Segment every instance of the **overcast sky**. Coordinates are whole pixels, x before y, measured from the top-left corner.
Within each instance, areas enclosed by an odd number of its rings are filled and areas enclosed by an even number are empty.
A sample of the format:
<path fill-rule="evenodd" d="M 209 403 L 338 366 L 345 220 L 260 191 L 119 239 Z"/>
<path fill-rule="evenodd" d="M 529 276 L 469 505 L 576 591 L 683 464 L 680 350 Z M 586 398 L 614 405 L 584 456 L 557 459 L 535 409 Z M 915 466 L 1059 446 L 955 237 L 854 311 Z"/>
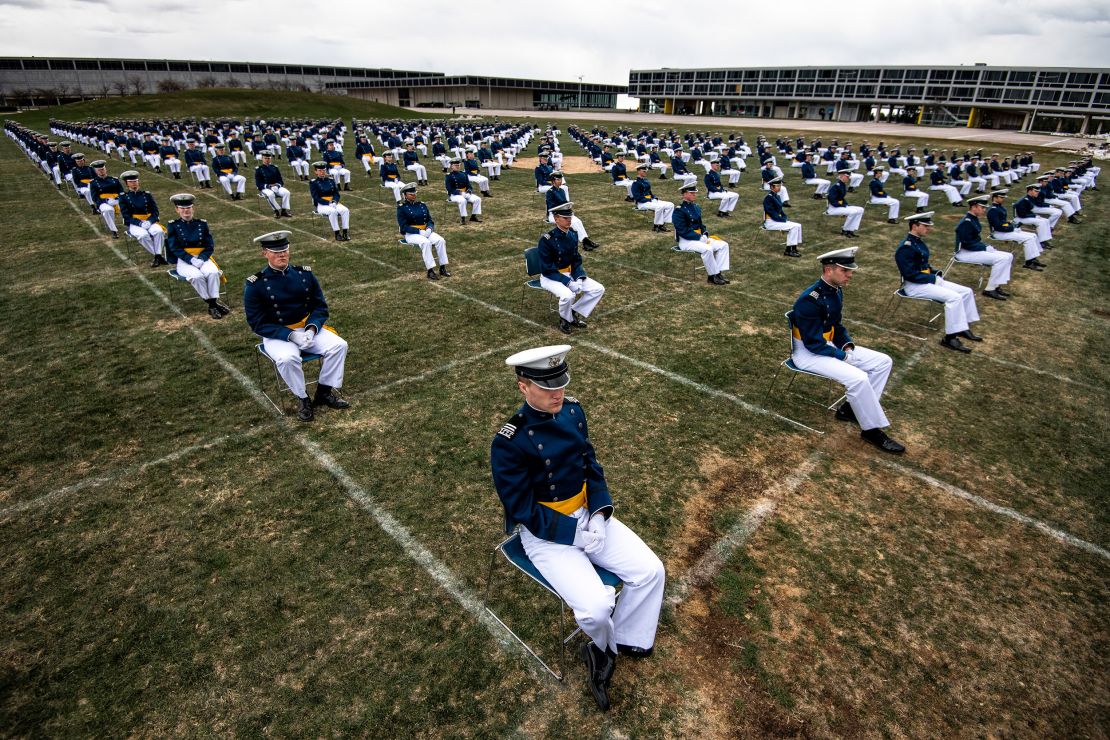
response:
<path fill-rule="evenodd" d="M 890 64 L 969 64 L 1110 67 L 1110 0 L 854 0 L 847 2 L 796 0 L 785 2 L 646 0 L 564 0 L 539 4 L 486 0 L 420 0 L 416 2 L 310 2 L 275 0 L 0 0 L 0 34 L 5 40 L 3 55 L 170 58 L 398 68 L 438 72 L 571 80 L 626 84 L 629 69 L 676 67 Z"/>

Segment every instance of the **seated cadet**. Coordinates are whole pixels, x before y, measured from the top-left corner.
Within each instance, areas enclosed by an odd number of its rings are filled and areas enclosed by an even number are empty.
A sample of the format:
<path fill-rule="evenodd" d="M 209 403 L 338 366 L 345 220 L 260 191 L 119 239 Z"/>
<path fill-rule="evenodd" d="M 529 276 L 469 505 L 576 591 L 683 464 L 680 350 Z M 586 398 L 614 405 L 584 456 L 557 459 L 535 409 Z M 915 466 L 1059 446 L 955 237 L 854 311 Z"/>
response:
<path fill-rule="evenodd" d="M 487 177 L 492 181 L 498 181 L 500 178 L 502 165 L 495 157 L 492 151 L 488 147 L 484 145 L 478 149 L 477 156 L 480 163 L 487 171 Z"/>
<path fill-rule="evenodd" d="M 884 184 L 881 176 L 884 169 L 880 164 L 873 169 L 874 176 L 869 184 L 870 194 L 870 204 L 885 205 L 888 207 L 888 217 L 887 222 L 893 224 L 897 223 L 900 210 L 900 201 L 888 195 L 885 191 Z"/>
<path fill-rule="evenodd" d="M 397 203 L 401 203 L 401 189 L 405 183 L 401 180 L 400 171 L 394 160 L 394 156 L 392 151 L 387 151 L 383 154 L 381 164 L 379 167 L 379 174 L 382 182 L 382 186 L 391 189 Z"/>
<path fill-rule="evenodd" d="M 566 202 L 554 208 L 551 213 L 556 227 L 539 238 L 540 285 L 558 298 L 559 330 L 570 335 L 572 328 L 587 328 L 586 320 L 606 291 L 603 285 L 587 276 L 578 249 L 578 236 L 570 231 L 573 213 L 572 202 Z"/>
<path fill-rule="evenodd" d="M 275 218 L 286 217 L 292 217 L 290 210 L 290 191 L 284 186 L 283 177 L 278 167 L 272 164 L 273 154 L 267 150 L 261 153 L 262 164 L 255 168 L 255 183 L 260 195 L 267 200 L 273 210 Z"/>
<path fill-rule="evenodd" d="M 676 156 L 671 160 L 672 174 L 672 179 L 681 181 L 680 187 L 683 187 L 696 184 L 697 176 L 688 170 L 685 163 L 680 155 L 680 151 L 676 148 Z"/>
<path fill-rule="evenodd" d="M 181 180 L 181 162 L 178 156 L 178 150 L 171 140 L 167 138 L 159 148 L 158 155 L 176 180 Z"/>
<path fill-rule="evenodd" d="M 960 336 L 976 342 L 983 339 L 970 331 L 970 323 L 978 321 L 979 317 L 973 291 L 969 288 L 948 281 L 929 264 L 929 249 L 923 238 L 931 231 L 933 211 L 909 216 L 905 220 L 909 225 L 909 232 L 895 252 L 895 260 L 903 281 L 902 288 L 909 297 L 919 297 L 944 303 L 945 323 L 945 335 L 940 343 L 947 348 L 968 354 L 971 350 L 962 344 Z"/>
<path fill-rule="evenodd" d="M 234 136 L 225 141 L 228 148 L 229 154 L 235 163 L 246 165 L 247 158 L 243 142 L 238 136 Z"/>
<path fill-rule="evenodd" d="M 566 188 L 563 184 L 563 176 L 561 171 L 554 171 L 551 175 L 552 186 L 545 194 L 546 207 L 548 212 L 548 223 L 554 223 L 554 218 L 550 210 L 568 201 Z M 601 245 L 590 239 L 582 222 L 576 214 L 571 216 L 572 228 L 576 233 L 585 251 L 592 251 Z"/>
<path fill-rule="evenodd" d="M 321 160 L 312 164 L 316 176 L 310 183 L 310 192 L 316 212 L 328 217 L 336 241 L 350 241 L 348 228 L 350 216 L 350 211 L 346 206 L 340 203 L 341 197 L 340 190 L 334 179 L 328 175 L 328 165 Z"/>
<path fill-rule="evenodd" d="M 314 407 L 323 405 L 333 409 L 345 409 L 351 406 L 334 392 L 343 385 L 345 360 L 349 345 L 327 323 L 329 312 L 322 290 L 310 266 L 289 265 L 289 231 L 277 231 L 256 238 L 269 265 L 247 279 L 244 287 L 243 304 L 246 319 L 252 331 L 261 337 L 264 348 L 287 387 L 300 400 L 298 419 L 304 422 L 312 421 L 315 415 Z M 317 388 L 313 400 L 308 398 L 302 366 L 302 353 L 322 355 Z"/>
<path fill-rule="evenodd" d="M 658 151 L 654 148 L 646 152 L 643 158 L 650 169 L 656 169 L 660 171 L 659 179 L 666 179 L 666 173 L 669 165 L 661 159 Z M 672 154 L 672 166 L 676 158 L 685 165 L 685 160 L 680 146 L 676 146 Z"/>
<path fill-rule="evenodd" d="M 404 241 L 420 248 L 428 280 L 439 280 L 439 276 L 451 277 L 447 268 L 448 262 L 445 239 L 434 231 L 434 223 L 429 208 L 422 202 L 417 200 L 417 187 L 415 183 L 407 183 L 401 189 L 404 201 L 397 206 L 397 221 Z M 433 247 L 439 260 L 439 274 L 436 274 L 436 260 L 433 256 Z"/>
<path fill-rule="evenodd" d="M 986 197 L 977 197 L 968 200 L 969 210 L 956 227 L 956 248 L 955 261 L 963 263 L 979 264 L 990 267 L 990 275 L 986 289 L 981 293 L 985 296 L 998 300 L 1005 300 L 1011 295 L 1000 287 L 1009 283 L 1013 259 L 1011 252 L 999 251 L 983 242 L 981 234 L 982 229 L 980 219 L 986 212 Z"/>
<path fill-rule="evenodd" d="M 122 219 L 129 232 L 152 256 L 151 268 L 169 264 L 163 256 L 164 242 L 166 230 L 159 222 L 159 209 L 150 192 L 139 189 L 139 173 L 134 170 L 123 172 L 121 176 L 126 188 L 119 198 L 119 206 Z"/>
<path fill-rule="evenodd" d="M 506 364 L 514 368 L 524 403 L 494 436 L 490 455 L 493 482 L 504 508 L 506 534 L 519 525 L 521 545 L 536 568 L 571 609 L 579 626 L 591 641 L 579 650 L 587 668 L 587 684 L 600 710 L 609 709 L 608 690 L 618 654 L 633 658 L 647 658 L 652 654 L 664 592 L 665 570 L 660 560 L 636 534 L 613 515 L 613 501 L 589 436 L 586 416 L 579 402 L 563 393 L 570 381 L 566 358 L 570 345 L 558 345 L 526 350 L 506 359 Z M 619 598 L 598 577 L 593 565 L 609 569 L 626 584 Z"/>
<path fill-rule="evenodd" d="M 93 212 L 100 214 L 114 239 L 119 239 L 119 234 L 115 219 L 115 211 L 118 204 L 118 199 L 124 188 L 118 179 L 108 175 L 106 160 L 97 160 L 91 164 L 95 175 L 89 186 L 89 197 L 92 203 Z"/>
<path fill-rule="evenodd" d="M 700 254 L 707 273 L 707 283 L 723 286 L 731 282 L 723 276 L 722 272 L 730 269 L 729 243 L 715 236 L 710 236 L 702 220 L 701 210 L 697 203 L 697 185 L 689 185 L 681 188 L 682 199 L 672 217 L 678 246 L 681 251 L 695 252 Z"/>
<path fill-rule="evenodd" d="M 427 185 L 427 171 L 425 166 L 419 162 L 419 159 L 414 143 L 410 143 L 406 144 L 406 149 L 402 156 L 406 170 L 414 172 L 418 179 L 417 185 Z"/>
<path fill-rule="evenodd" d="M 1067 201 L 1057 198 L 1052 182 L 1053 178 L 1052 173 L 1038 176 L 1037 181 L 1039 192 L 1035 199 L 1038 207 L 1035 212 L 1049 217 L 1053 229 L 1061 216 L 1066 216 L 1066 220 L 1070 223 L 1080 223 L 1075 215 L 1075 208 Z M 1057 221 L 1052 221 L 1053 216 Z"/>
<path fill-rule="evenodd" d="M 225 144 L 219 143 L 214 146 L 216 154 L 212 159 L 211 168 L 216 173 L 219 181 L 232 200 L 241 200 L 246 186 L 246 178 L 238 173 L 238 167 L 232 158 L 226 154 Z M 236 191 L 231 190 L 234 184 Z"/>
<path fill-rule="evenodd" d="M 179 217 L 168 224 L 166 246 L 168 260 L 173 263 L 178 274 L 192 285 L 200 297 L 207 303 L 209 315 L 216 320 L 221 319 L 232 310 L 218 300 L 222 276 L 218 266 L 212 259 L 214 244 L 207 222 L 201 219 L 194 219 L 195 195 L 181 192 L 170 197 Z"/>
<path fill-rule="evenodd" d="M 184 153 L 185 163 L 188 168 L 197 178 L 200 187 L 207 188 L 212 188 L 210 172 L 210 168 L 205 161 L 204 154 L 202 150 L 196 148 L 197 143 L 196 139 L 190 138 L 186 142 L 186 149 Z"/>
<path fill-rule="evenodd" d="M 161 172 L 161 158 L 159 155 L 159 144 L 154 141 L 151 133 L 144 133 L 140 148 L 143 158 L 152 169 L 156 172 Z"/>
<path fill-rule="evenodd" d="M 929 201 L 929 194 L 918 189 L 917 184 L 918 180 L 912 170 L 903 179 L 903 197 L 911 198 L 916 201 L 915 213 L 919 213 L 923 212 Z"/>
<path fill-rule="evenodd" d="M 817 259 L 822 266 L 822 276 L 818 281 L 804 290 L 793 306 L 792 336 L 792 359 L 799 369 L 829 378 L 845 386 L 847 399 L 836 411 L 837 420 L 857 423 L 861 430 L 861 438 L 885 452 L 901 455 L 906 449 L 882 430 L 890 424 L 879 402 L 892 369 L 892 361 L 888 355 L 855 345 L 842 322 L 843 290 L 858 267 L 855 261 L 858 246 L 821 254 Z"/>
<path fill-rule="evenodd" d="M 806 151 L 804 154 L 804 161 L 800 164 L 801 170 L 801 175 L 805 184 L 814 185 L 816 190 L 811 197 L 816 200 L 823 199 L 827 192 L 831 184 L 830 180 L 817 177 L 815 168 L 812 163 L 812 152 Z"/>
<path fill-rule="evenodd" d="M 1065 170 L 1061 168 L 1056 168 L 1054 176 L 1045 181 L 1044 187 L 1049 191 L 1049 198 L 1047 202 L 1061 208 L 1067 217 L 1068 223 L 1080 224 L 1077 214 L 1082 210 L 1079 194 L 1070 189 Z M 1069 204 L 1072 210 L 1070 214 L 1068 211 Z"/>
<path fill-rule="evenodd" d="M 708 199 L 719 201 L 716 216 L 723 218 L 729 218 L 731 213 L 735 209 L 739 199 L 739 194 L 724 189 L 720 178 L 721 170 L 720 158 L 712 161 L 704 177 Z"/>
<path fill-rule="evenodd" d="M 373 145 L 369 141 L 367 135 L 364 133 L 358 136 L 355 153 L 356 158 L 362 162 L 367 176 L 372 176 L 372 168 L 375 163 L 375 153 Z"/>
<path fill-rule="evenodd" d="M 944 192 L 948 199 L 951 205 L 957 207 L 963 204 L 962 196 L 970 189 L 970 183 L 964 183 L 965 186 L 963 191 L 953 185 L 946 182 L 946 177 L 942 167 L 936 165 L 930 174 L 931 183 L 929 190 L 939 190 Z"/>
<path fill-rule="evenodd" d="M 774 165 L 774 158 L 769 158 L 762 164 L 764 165 L 760 172 L 762 183 L 762 189 L 765 191 L 771 190 L 769 184 L 771 180 L 779 179 L 780 187 L 778 194 L 783 206 L 788 208 L 792 207 L 789 202 L 790 198 L 788 191 L 783 181 L 783 176 L 782 172 L 778 167 Z"/>
<path fill-rule="evenodd" d="M 93 206 L 92 196 L 90 191 L 92 180 L 96 178 L 96 174 L 92 167 L 88 166 L 85 161 L 85 157 L 83 153 L 74 153 L 72 158 L 74 162 L 74 168 L 71 172 L 72 179 L 76 192 L 79 196 L 84 197 L 89 205 Z M 94 208 L 94 214 L 99 211 Z"/>
<path fill-rule="evenodd" d="M 337 185 L 342 184 L 344 191 L 351 191 L 350 183 L 351 175 L 350 170 L 346 168 L 343 156 L 341 150 L 337 148 L 336 143 L 332 138 L 325 141 L 325 149 L 321 154 L 322 160 L 327 164 L 330 176 L 334 179 Z"/>
<path fill-rule="evenodd" d="M 295 143 L 290 143 L 286 148 L 286 155 L 288 162 L 294 171 L 300 181 L 309 181 L 309 163 L 307 160 L 307 155 L 303 147 Z"/>
<path fill-rule="evenodd" d="M 447 154 L 447 150 L 439 135 L 433 135 L 432 153 L 433 159 L 440 162 L 444 173 L 448 172 L 451 157 Z"/>
<path fill-rule="evenodd" d="M 473 150 L 468 150 L 465 158 L 462 163 L 462 168 L 470 183 L 477 186 L 481 194 L 481 197 L 490 198 L 494 197 L 490 191 L 489 180 L 486 176 L 481 174 L 481 164 L 475 157 Z"/>
<path fill-rule="evenodd" d="M 1052 230 L 1062 213 L 1059 209 L 1045 207 L 1038 210 L 1037 200 L 1040 194 L 1040 184 L 1031 182 L 1026 188 L 1026 196 L 1015 203 L 1015 215 L 1014 222 L 1023 225 L 1032 225 L 1036 227 L 1038 240 L 1042 249 L 1051 249 Z"/>
<path fill-rule="evenodd" d="M 462 161 L 457 158 L 450 160 L 450 170 L 445 177 L 445 186 L 448 196 L 448 200 L 457 204 L 459 211 L 461 225 L 467 225 L 467 206 L 470 205 L 471 209 L 470 221 L 480 223 L 481 221 L 480 215 L 482 211 L 482 199 L 471 191 L 470 181 L 466 174 L 461 171 Z"/>
<path fill-rule="evenodd" d="M 615 158 L 615 162 L 610 170 L 610 175 L 612 179 L 613 185 L 624 187 L 626 190 L 625 202 L 634 202 L 634 198 L 631 195 L 631 188 L 634 180 L 627 176 L 627 168 L 624 162 L 624 153 L 618 153 Z"/>
<path fill-rule="evenodd" d="M 1045 266 L 1038 258 L 1042 252 L 1041 244 L 1035 234 L 1021 230 L 1010 221 L 1006 207 L 1003 202 L 1004 197 L 1008 191 L 992 191 L 991 196 L 991 204 L 986 213 L 991 230 L 991 238 L 1000 241 L 1011 241 L 1018 242 L 1022 247 L 1025 261 L 1022 267 L 1035 271 L 1042 271 Z"/>
<path fill-rule="evenodd" d="M 848 184 L 850 174 L 846 169 L 837 173 L 837 181 L 831 185 L 826 197 L 828 204 L 827 215 L 842 215 L 846 217 L 841 234 L 846 237 L 855 237 L 863 216 L 864 211 L 863 207 L 847 205 L 847 199 Z"/>
<path fill-rule="evenodd" d="M 774 178 L 768 182 L 770 190 L 764 198 L 763 204 L 764 214 L 763 229 L 771 231 L 787 231 L 787 237 L 786 248 L 783 254 L 789 257 L 801 257 L 800 253 L 797 248 L 802 242 L 802 224 L 788 220 L 779 197 L 779 193 L 782 186 L 780 178 Z"/>
<path fill-rule="evenodd" d="M 653 232 L 664 232 L 668 231 L 665 224 L 670 222 L 674 209 L 674 204 L 667 201 L 656 200 L 652 193 L 650 184 L 646 176 L 648 165 L 641 164 L 637 166 L 637 177 L 630 189 L 631 194 L 636 204 L 636 210 L 650 210 L 654 212 L 653 219 Z"/>
<path fill-rule="evenodd" d="M 551 188 L 550 179 L 550 174 L 555 170 L 549 163 L 549 154 L 545 151 L 540 151 L 538 155 L 538 163 L 533 172 L 536 183 L 537 192 L 541 193 L 545 193 Z"/>
<path fill-rule="evenodd" d="M 847 150 L 843 150 L 840 157 L 835 163 L 834 168 L 836 172 L 847 170 L 850 174 L 848 184 L 850 192 L 855 192 L 853 191 L 863 183 L 864 175 L 855 171 L 859 166 L 859 161 L 851 158 L 851 152 Z"/>
<path fill-rule="evenodd" d="M 722 156 L 717 159 L 721 164 L 719 175 L 727 177 L 727 187 L 730 189 L 735 189 L 740 179 L 741 174 L 741 170 L 734 165 L 732 159 L 728 157 Z"/>

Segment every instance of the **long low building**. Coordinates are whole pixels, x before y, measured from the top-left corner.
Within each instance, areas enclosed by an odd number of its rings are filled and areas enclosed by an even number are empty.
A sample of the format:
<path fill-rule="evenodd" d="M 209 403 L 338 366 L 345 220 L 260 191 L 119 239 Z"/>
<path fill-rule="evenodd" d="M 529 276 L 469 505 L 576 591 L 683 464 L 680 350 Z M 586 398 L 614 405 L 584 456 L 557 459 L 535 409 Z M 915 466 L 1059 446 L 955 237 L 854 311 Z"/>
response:
<path fill-rule="evenodd" d="M 700 115 L 788 118 L 840 121 L 898 121 L 939 126 L 960 126 L 1026 131 L 1095 134 L 1110 132 L 1110 68 L 996 67 L 976 64 L 972 66 L 896 66 L 661 69 L 631 70 L 628 94 L 640 99 L 640 111 Z"/>
<path fill-rule="evenodd" d="M 326 87 L 331 90 L 341 90 L 351 96 L 402 107 L 421 107 L 440 108 L 456 106 L 471 108 L 493 108 L 523 110 L 557 110 L 574 108 L 615 109 L 617 96 L 627 91 L 626 86 L 583 82 L 556 81 L 478 76 L 415 76 L 411 78 L 329 82 Z"/>

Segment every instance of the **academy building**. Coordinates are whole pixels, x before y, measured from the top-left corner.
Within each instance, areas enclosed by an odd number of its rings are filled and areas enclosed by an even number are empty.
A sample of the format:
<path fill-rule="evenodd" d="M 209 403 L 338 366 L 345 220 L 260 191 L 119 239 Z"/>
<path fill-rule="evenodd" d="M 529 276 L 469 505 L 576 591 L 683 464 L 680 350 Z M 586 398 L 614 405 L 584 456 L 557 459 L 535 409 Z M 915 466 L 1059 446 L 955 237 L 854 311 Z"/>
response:
<path fill-rule="evenodd" d="M 972 66 L 897 66 L 658 69 L 630 70 L 628 95 L 640 99 L 640 111 L 678 114 L 806 119 L 836 122 L 897 121 L 938 126 L 956 126 L 1071 134 L 1098 134 L 1110 132 L 1110 68 L 1001 67 L 976 64 Z"/>

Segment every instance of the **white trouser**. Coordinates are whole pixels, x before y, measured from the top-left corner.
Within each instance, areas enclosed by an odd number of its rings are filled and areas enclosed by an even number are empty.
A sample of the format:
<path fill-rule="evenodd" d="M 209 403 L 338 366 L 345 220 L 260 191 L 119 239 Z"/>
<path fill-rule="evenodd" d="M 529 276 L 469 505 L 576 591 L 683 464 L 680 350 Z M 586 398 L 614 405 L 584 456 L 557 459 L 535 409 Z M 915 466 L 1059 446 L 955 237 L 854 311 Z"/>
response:
<path fill-rule="evenodd" d="M 469 181 L 472 185 L 476 185 L 480 191 L 484 193 L 489 191 L 489 182 L 488 178 L 482 175 L 467 175 Z"/>
<path fill-rule="evenodd" d="M 57 164 L 52 166 L 50 173 L 56 185 L 60 185 L 62 180 L 60 168 Z"/>
<path fill-rule="evenodd" d="M 846 218 L 842 230 L 849 231 L 855 231 L 859 228 L 864 212 L 864 208 L 857 206 L 830 207 L 826 213 L 835 216 L 844 215 Z"/>
<path fill-rule="evenodd" d="M 200 268 L 196 268 L 189 261 L 178 260 L 175 268 L 178 274 L 192 285 L 200 297 L 205 300 L 219 298 L 220 277 L 219 270 L 211 260 L 204 260 Z"/>
<path fill-rule="evenodd" d="M 416 149 L 421 152 L 422 156 L 427 156 L 428 154 L 427 146 L 423 143 L 419 143 L 415 145 Z"/>
<path fill-rule="evenodd" d="M 888 219 L 898 219 L 900 211 L 900 200 L 889 196 L 883 197 L 878 197 L 872 196 L 869 202 L 872 204 L 888 206 Z"/>
<path fill-rule="evenodd" d="M 128 152 L 131 164 L 136 164 L 139 157 L 142 156 L 141 150 L 135 149 L 130 149 Z"/>
<path fill-rule="evenodd" d="M 1073 191 L 1057 194 L 1057 198 L 1058 198 L 1068 202 L 1071 204 L 1075 212 L 1081 211 L 1082 207 L 1078 193 Z"/>
<path fill-rule="evenodd" d="M 779 222 L 765 217 L 763 223 L 763 229 L 771 231 L 787 231 L 787 239 L 786 246 L 796 246 L 802 243 L 802 224 L 791 221 Z"/>
<path fill-rule="evenodd" d="M 1072 204 L 1066 200 L 1056 197 L 1046 198 L 1045 197 L 1044 202 L 1060 209 L 1065 217 L 1069 218 L 1075 214 L 1076 210 Z"/>
<path fill-rule="evenodd" d="M 118 203 L 118 199 L 112 198 L 101 199 L 98 209 L 107 227 L 113 232 L 117 232 L 117 227 L 115 221 L 115 208 Z"/>
<path fill-rule="evenodd" d="M 863 182 L 864 178 L 863 174 L 856 172 L 850 172 L 849 176 L 848 187 L 851 188 L 856 188 L 860 186 Z"/>
<path fill-rule="evenodd" d="M 928 205 L 930 197 L 928 193 L 919 190 L 910 191 L 904 192 L 902 197 L 913 199 L 916 199 L 916 208 L 924 208 Z"/>
<path fill-rule="evenodd" d="M 339 166 L 335 166 L 328 168 L 329 176 L 333 178 L 337 184 L 342 184 L 349 183 L 351 178 L 351 174 L 349 169 Z"/>
<path fill-rule="evenodd" d="M 501 164 L 496 161 L 491 159 L 483 162 L 482 164 L 488 171 L 489 176 L 494 177 L 499 177 L 501 174 Z"/>
<path fill-rule="evenodd" d="M 382 182 L 383 187 L 391 189 L 396 202 L 400 204 L 401 198 L 400 190 L 405 183 L 398 179 L 399 180 L 386 180 Z"/>
<path fill-rule="evenodd" d="M 471 210 L 473 215 L 480 215 L 482 211 L 482 199 L 476 194 L 467 192 L 449 196 L 449 200 L 457 204 L 460 217 L 464 219 L 467 215 L 467 204 L 471 204 Z"/>
<path fill-rule="evenodd" d="M 433 269 L 436 265 L 436 260 L 433 256 L 433 247 L 436 251 L 436 256 L 440 265 L 448 264 L 445 239 L 430 229 L 424 229 L 418 234 L 406 234 L 404 238 L 406 242 L 420 248 L 425 269 Z"/>
<path fill-rule="evenodd" d="M 129 233 L 152 255 L 157 255 L 162 254 L 166 231 L 159 223 L 148 221 L 141 221 L 140 223 L 132 225 L 128 228 Z"/>
<path fill-rule="evenodd" d="M 573 545 L 562 545 L 535 537 L 527 528 L 521 527 L 521 542 L 527 555 L 539 571 L 571 609 L 577 623 L 598 648 L 616 653 L 618 644 L 647 649 L 654 645 L 665 584 L 665 569 L 658 557 L 634 532 L 613 516 L 606 523 L 606 538 L 600 550 L 592 555 Z M 618 600 L 613 588 L 603 584 L 593 568 L 595 564 L 612 572 L 622 580 L 624 585 Z M 578 520 L 578 529 L 585 529 L 590 513 L 583 507 L 573 514 Z"/>
<path fill-rule="evenodd" d="M 307 177 L 309 174 L 309 163 L 303 159 L 296 159 L 289 162 L 289 163 L 294 171 L 298 176 L 303 176 Z"/>
<path fill-rule="evenodd" d="M 241 193 L 245 192 L 246 180 L 243 175 L 233 174 L 221 174 L 218 178 L 220 183 L 228 194 L 232 194 L 232 185 L 235 184 L 236 192 Z"/>
<path fill-rule="evenodd" d="M 630 179 L 626 178 L 625 179 L 613 181 L 613 185 L 624 187 L 628 196 L 630 196 L 631 192 L 631 187 L 634 182 L 635 181 Z"/>
<path fill-rule="evenodd" d="M 719 211 L 727 213 L 732 212 L 737 206 L 739 198 L 739 194 L 735 192 L 725 191 L 714 192 L 708 193 L 708 199 L 721 201 L 718 207 Z"/>
<path fill-rule="evenodd" d="M 986 186 L 987 182 L 985 178 L 976 176 L 977 177 L 969 177 L 968 180 L 969 183 L 975 185 L 976 191 L 980 193 L 985 191 Z"/>
<path fill-rule="evenodd" d="M 654 163 L 650 164 L 650 169 L 655 169 L 659 170 L 661 175 L 666 175 L 667 170 L 669 165 L 661 161 Z"/>
<path fill-rule="evenodd" d="M 196 175 L 197 179 L 202 182 L 210 180 L 210 170 L 207 164 L 195 164 L 189 167 L 189 170 Z"/>
<path fill-rule="evenodd" d="M 561 282 L 549 279 L 540 275 L 541 287 L 557 296 L 558 300 L 558 310 L 560 317 L 570 322 L 574 320 L 573 313 L 576 312 L 584 317 L 588 317 L 602 297 L 605 291 L 604 286 L 591 278 L 587 277 L 576 280 L 572 279 L 569 287 Z"/>
<path fill-rule="evenodd" d="M 175 157 L 166 157 L 163 162 L 167 167 L 171 173 L 179 173 L 181 170 L 181 161 Z"/>
<path fill-rule="evenodd" d="M 729 185 L 734 185 L 738 183 L 742 172 L 738 169 L 728 168 L 720 170 L 720 175 L 727 176 Z"/>
<path fill-rule="evenodd" d="M 960 191 L 954 186 L 947 184 L 939 184 L 930 186 L 929 191 L 943 191 L 945 194 L 950 204 L 955 204 L 961 201 L 962 199 Z"/>
<path fill-rule="evenodd" d="M 637 210 L 649 210 L 654 211 L 654 218 L 653 222 L 656 226 L 671 222 L 674 206 L 672 202 L 657 200 L 653 200 L 636 204 Z"/>
<path fill-rule="evenodd" d="M 1033 207 L 1033 212 L 1039 215 L 1047 217 L 1050 229 L 1054 229 L 1056 226 L 1059 220 L 1063 215 L 1063 210 L 1058 208 L 1045 206 L 1046 207 Z"/>
<path fill-rule="evenodd" d="M 989 183 L 992 188 L 998 188 L 1000 184 L 1000 176 L 996 173 L 993 173 L 982 176 Z"/>
<path fill-rule="evenodd" d="M 792 357 L 797 368 L 829 378 L 845 386 L 846 395 L 861 430 L 888 427 L 889 422 L 880 404 L 880 400 L 892 368 L 892 359 L 886 354 L 858 346 L 848 352 L 845 360 L 810 352 L 800 340 L 794 338 Z"/>
<path fill-rule="evenodd" d="M 332 331 L 323 329 L 316 333 L 312 341 L 303 352 L 322 355 L 318 383 L 333 388 L 341 388 L 343 383 L 345 359 L 348 349 L 348 343 Z M 264 349 L 275 365 L 279 374 L 292 393 L 299 398 L 306 398 L 307 394 L 301 359 L 302 351 L 293 342 L 275 339 L 263 338 Z"/>
<path fill-rule="evenodd" d="M 571 229 L 576 232 L 580 242 L 584 241 L 588 238 L 588 234 L 580 218 L 576 215 L 571 215 Z M 554 216 L 549 213 L 547 218 L 547 222 L 553 224 L 555 223 Z"/>
<path fill-rule="evenodd" d="M 703 236 L 701 240 L 695 240 L 678 239 L 678 246 L 683 251 L 700 253 L 707 275 L 715 275 L 730 268 L 730 260 L 729 243 L 719 239 Z"/>
<path fill-rule="evenodd" d="M 89 185 L 76 185 L 76 189 L 77 193 L 84 197 L 88 204 L 92 205 L 91 189 Z"/>
<path fill-rule="evenodd" d="M 230 155 L 235 163 L 244 165 L 247 163 L 247 159 L 246 152 L 240 149 L 230 151 Z"/>
<path fill-rule="evenodd" d="M 945 323 L 945 334 L 956 334 L 969 329 L 969 323 L 979 321 L 979 316 L 972 289 L 946 280 L 938 276 L 935 283 L 919 283 L 903 282 L 903 290 L 909 297 L 924 298 L 944 303 Z"/>
<path fill-rule="evenodd" d="M 741 172 L 746 171 L 746 163 L 742 157 L 733 157 L 730 161 L 732 162 L 736 169 L 740 170 Z"/>
<path fill-rule="evenodd" d="M 973 251 L 961 249 L 956 252 L 955 257 L 956 262 L 983 265 L 990 268 L 990 274 L 986 290 L 992 290 L 1000 285 L 1009 284 L 1013 259 L 1013 255 L 1009 252 L 997 250 L 989 245 L 986 250 L 978 251 Z"/>
<path fill-rule="evenodd" d="M 815 186 L 815 195 L 825 195 L 827 192 L 831 184 L 831 180 L 820 178 L 811 178 L 804 181 L 807 184 Z"/>
<path fill-rule="evenodd" d="M 332 230 L 346 229 L 349 225 L 350 212 L 348 208 L 340 203 L 335 203 L 326 205 L 321 204 L 316 207 L 317 213 L 328 217 Z"/>
<path fill-rule="evenodd" d="M 418 181 L 427 181 L 427 171 L 425 166 L 417 162 L 411 164 L 406 167 L 406 170 L 411 171 L 415 173 Z"/>
<path fill-rule="evenodd" d="M 991 238 L 1000 241 L 1018 242 L 1022 248 L 1025 262 L 1036 258 L 1043 252 L 1039 240 L 1035 234 L 1018 229 L 1011 232 L 992 232 Z"/>
<path fill-rule="evenodd" d="M 1043 243 L 1052 239 L 1052 229 L 1048 219 L 1040 216 L 1031 216 L 1026 218 L 1014 218 L 1014 223 L 1025 225 L 1032 225 L 1036 227 L 1036 234 L 1038 242 Z"/>
<path fill-rule="evenodd" d="M 161 163 L 161 157 L 157 154 L 144 154 L 143 158 L 152 169 L 160 168 Z"/>
<path fill-rule="evenodd" d="M 290 191 L 283 186 L 275 185 L 263 187 L 261 193 L 266 199 L 274 210 L 284 209 L 287 210 L 290 208 Z"/>
<path fill-rule="evenodd" d="M 972 186 L 972 182 L 968 180 L 952 180 L 951 185 L 957 189 L 961 197 L 969 194 Z"/>
<path fill-rule="evenodd" d="M 371 154 L 366 154 L 361 157 L 361 161 L 364 167 L 365 172 L 368 173 L 372 172 L 372 170 L 376 163 L 373 158 Z"/>

